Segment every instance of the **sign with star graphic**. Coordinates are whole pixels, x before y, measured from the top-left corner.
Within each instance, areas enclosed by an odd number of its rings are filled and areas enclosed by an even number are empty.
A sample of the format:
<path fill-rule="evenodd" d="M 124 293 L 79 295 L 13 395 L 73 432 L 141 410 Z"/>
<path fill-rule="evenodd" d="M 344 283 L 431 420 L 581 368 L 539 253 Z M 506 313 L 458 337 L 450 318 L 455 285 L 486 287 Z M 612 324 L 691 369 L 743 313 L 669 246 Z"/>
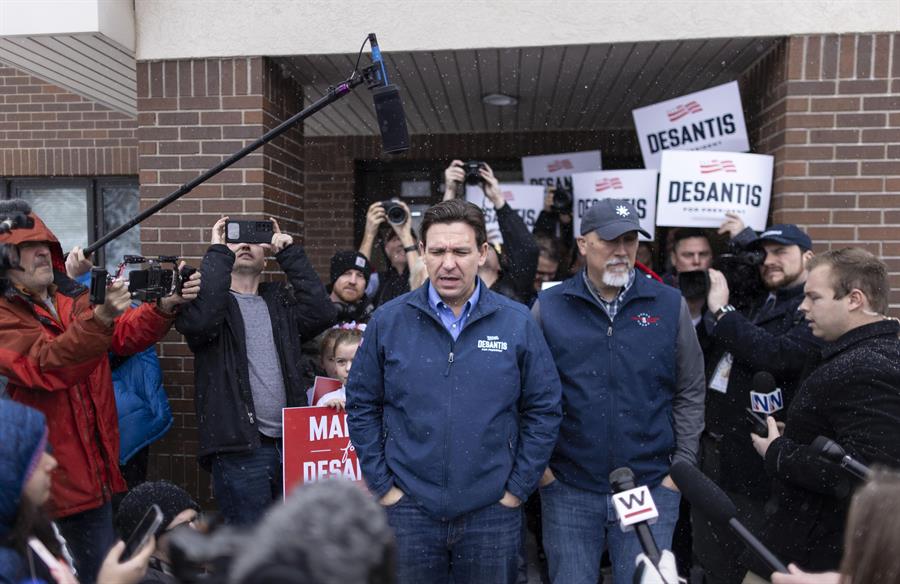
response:
<path fill-rule="evenodd" d="M 656 210 L 657 170 L 615 170 L 578 173 L 572 175 L 574 206 L 574 228 L 576 237 L 580 235 L 581 220 L 588 209 L 595 203 L 604 199 L 625 199 L 634 205 L 642 228 L 649 233 L 654 234 Z M 621 211 L 627 213 L 627 207 L 622 206 Z M 641 234 L 640 240 L 649 241 Z"/>

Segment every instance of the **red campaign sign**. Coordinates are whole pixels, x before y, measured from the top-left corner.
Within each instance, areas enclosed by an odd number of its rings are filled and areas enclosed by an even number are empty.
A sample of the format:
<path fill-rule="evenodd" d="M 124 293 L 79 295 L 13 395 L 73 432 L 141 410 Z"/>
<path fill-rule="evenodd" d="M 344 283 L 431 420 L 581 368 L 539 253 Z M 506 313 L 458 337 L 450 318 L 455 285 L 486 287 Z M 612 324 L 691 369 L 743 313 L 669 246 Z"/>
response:
<path fill-rule="evenodd" d="M 361 470 L 355 450 L 350 442 L 347 424 L 347 413 L 328 407 L 298 407 L 283 409 L 283 473 L 284 493 L 288 494 L 292 489 L 300 484 L 331 478 L 342 478 L 358 482 L 362 481 Z"/>

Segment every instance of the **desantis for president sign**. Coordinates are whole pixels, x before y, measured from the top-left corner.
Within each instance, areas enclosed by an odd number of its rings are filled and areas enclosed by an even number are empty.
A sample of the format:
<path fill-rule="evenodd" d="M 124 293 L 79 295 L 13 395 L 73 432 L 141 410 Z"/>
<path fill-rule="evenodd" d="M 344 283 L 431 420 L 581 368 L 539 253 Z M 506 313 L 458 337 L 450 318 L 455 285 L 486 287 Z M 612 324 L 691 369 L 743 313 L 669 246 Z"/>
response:
<path fill-rule="evenodd" d="M 571 177 L 574 173 L 601 170 L 601 152 L 598 150 L 523 157 L 522 166 L 524 180 L 527 184 L 549 186 L 572 190 Z"/>
<path fill-rule="evenodd" d="M 347 413 L 328 407 L 297 407 L 283 409 L 283 473 L 284 493 L 288 494 L 297 485 L 323 479 L 340 477 L 354 481 L 362 481 L 361 470 L 355 450 L 350 441 L 347 423 Z"/>
<path fill-rule="evenodd" d="M 701 152 L 667 151 L 662 155 L 657 206 L 657 226 L 718 227 L 725 219 L 728 212 L 738 214 L 747 226 L 757 231 L 765 230 L 770 200 L 773 169 L 773 156 L 764 155 L 718 152 Z"/>
<path fill-rule="evenodd" d="M 703 150 L 745 152 L 749 150 L 749 144 L 738 85 L 736 81 L 663 102 L 633 110 L 633 116 L 639 139 L 645 168 L 659 168 L 661 154 L 668 150 Z"/>
<path fill-rule="evenodd" d="M 581 222 L 586 212 L 594 203 L 606 198 L 625 199 L 633 204 L 637 212 L 641 227 L 649 233 L 654 235 L 656 208 L 657 170 L 618 170 L 578 173 L 572 176 L 574 200 L 574 228 L 576 236 L 580 235 Z M 642 234 L 639 239 L 646 240 Z"/>

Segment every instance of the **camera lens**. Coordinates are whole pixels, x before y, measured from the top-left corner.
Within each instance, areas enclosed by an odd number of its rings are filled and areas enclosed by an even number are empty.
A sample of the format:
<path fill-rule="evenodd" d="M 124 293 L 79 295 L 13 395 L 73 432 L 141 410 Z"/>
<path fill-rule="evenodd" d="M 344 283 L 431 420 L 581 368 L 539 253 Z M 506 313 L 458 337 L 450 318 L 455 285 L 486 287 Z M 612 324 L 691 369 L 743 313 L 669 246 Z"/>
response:
<path fill-rule="evenodd" d="M 405 209 L 394 201 L 386 201 L 381 204 L 385 210 L 388 222 L 392 224 L 400 225 L 406 222 L 407 218 L 407 213 Z"/>
<path fill-rule="evenodd" d="M 479 173 L 482 163 L 477 161 L 469 161 L 465 163 L 465 169 L 466 173 L 465 180 L 466 184 L 471 185 L 477 185 L 482 182 L 482 178 Z"/>

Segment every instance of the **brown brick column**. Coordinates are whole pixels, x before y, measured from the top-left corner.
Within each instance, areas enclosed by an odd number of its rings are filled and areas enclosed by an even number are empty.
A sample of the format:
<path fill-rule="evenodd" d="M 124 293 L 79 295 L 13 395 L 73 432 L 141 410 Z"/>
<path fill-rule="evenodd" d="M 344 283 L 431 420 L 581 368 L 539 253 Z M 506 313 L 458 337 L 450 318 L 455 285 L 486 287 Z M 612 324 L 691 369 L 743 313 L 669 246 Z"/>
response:
<path fill-rule="evenodd" d="M 853 245 L 864 247 L 883 258 L 890 268 L 892 289 L 891 302 L 894 314 L 900 313 L 900 94 L 900 34 L 861 34 L 857 35 L 819 35 L 790 37 L 745 76 L 743 94 L 752 96 L 749 110 L 758 112 L 750 121 L 754 151 L 775 155 L 775 175 L 773 189 L 773 221 L 796 223 L 807 227 L 819 251 Z"/>
<path fill-rule="evenodd" d="M 265 57 L 152 62 L 138 62 L 138 116 L 139 164 L 142 209 L 148 207 L 302 108 L 302 95 L 297 85 Z M 303 198 L 302 127 L 298 126 L 210 180 L 145 222 L 141 230 L 143 252 L 147 255 L 178 255 L 197 267 L 209 243 L 211 226 L 223 213 L 235 218 L 259 219 L 269 215 L 277 218 L 283 230 L 302 240 L 302 204 Z M 174 329 L 158 347 L 175 421 L 172 431 L 152 448 L 151 475 L 166 478 L 184 486 L 204 503 L 209 501 L 208 474 L 199 471 L 195 456 L 198 449 L 193 398 L 193 362 L 190 351 Z"/>

